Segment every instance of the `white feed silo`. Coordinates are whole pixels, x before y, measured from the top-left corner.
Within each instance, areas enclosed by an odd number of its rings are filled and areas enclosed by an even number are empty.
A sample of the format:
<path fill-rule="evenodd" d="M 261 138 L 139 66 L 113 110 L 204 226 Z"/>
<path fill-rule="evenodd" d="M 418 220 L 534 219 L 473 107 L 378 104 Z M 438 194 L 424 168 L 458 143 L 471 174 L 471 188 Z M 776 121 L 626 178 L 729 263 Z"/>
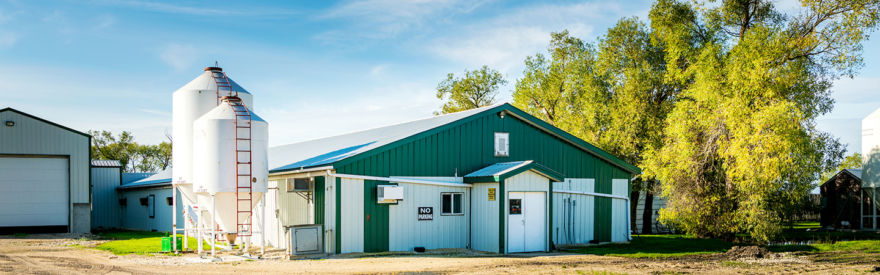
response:
<path fill-rule="evenodd" d="M 199 206 L 205 214 L 201 218 L 219 229 L 220 233 L 224 233 L 228 241 L 234 242 L 236 236 L 247 237 L 254 233 L 253 229 L 262 227 L 253 223 L 253 211 L 267 190 L 268 176 L 267 156 L 268 146 L 268 124 L 250 110 L 235 97 L 223 97 L 221 104 L 195 121 L 193 129 L 194 166 L 193 174 L 194 186 Z"/>
<path fill-rule="evenodd" d="M 880 108 L 866 117 L 862 121 L 862 129 L 861 150 L 863 157 L 863 167 L 862 183 L 864 188 L 873 188 L 880 187 Z"/>
<path fill-rule="evenodd" d="M 875 202 L 880 200 L 880 169 L 880 109 L 877 109 L 862 120 L 862 151 L 863 159 L 862 174 L 861 178 L 862 182 L 862 189 L 870 199 Z M 873 208 L 865 207 L 864 200 L 860 200 L 862 204 L 858 207 L 861 211 L 863 229 L 871 229 L 875 230 L 880 229 L 878 225 L 880 222 L 880 208 L 875 203 Z M 865 227 L 865 218 L 872 223 L 873 227 Z"/>
<path fill-rule="evenodd" d="M 189 206 L 196 202 L 192 189 L 193 179 L 193 123 L 200 117 L 219 105 L 221 96 L 237 95 L 249 108 L 253 109 L 251 94 L 225 75 L 220 67 L 206 67 L 203 73 L 173 93 L 173 121 L 172 130 L 174 146 L 172 148 L 172 164 L 173 170 L 172 181 L 179 185 L 183 199 L 184 207 Z"/>
<path fill-rule="evenodd" d="M 222 97 L 233 96 L 239 98 L 241 103 L 253 110 L 253 103 L 251 94 L 226 75 L 220 67 L 206 67 L 203 73 L 173 93 L 173 136 L 172 165 L 173 169 L 172 180 L 174 185 L 180 192 L 182 199 L 174 199 L 175 212 L 178 206 L 183 208 L 185 220 L 183 226 L 184 236 L 197 235 L 200 239 L 217 227 L 210 224 L 210 218 L 202 215 L 207 205 L 199 205 L 197 197 L 192 187 L 195 182 L 193 173 L 196 166 L 193 159 L 193 153 L 195 149 L 193 131 L 195 121 L 220 105 Z M 174 219 L 174 242 L 178 241 L 175 234 L 180 230 L 178 222 Z M 200 240 L 198 249 L 200 253 L 202 249 Z"/>

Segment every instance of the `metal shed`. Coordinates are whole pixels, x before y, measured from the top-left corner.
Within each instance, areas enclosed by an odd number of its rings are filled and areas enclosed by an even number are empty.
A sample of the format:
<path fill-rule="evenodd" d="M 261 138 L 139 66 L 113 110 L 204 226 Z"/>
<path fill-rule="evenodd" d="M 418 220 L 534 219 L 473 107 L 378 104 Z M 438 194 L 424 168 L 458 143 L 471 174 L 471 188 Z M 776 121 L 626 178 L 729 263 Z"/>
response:
<path fill-rule="evenodd" d="M 122 167 L 120 162 L 116 160 L 91 160 L 91 181 L 93 206 L 91 212 L 91 228 L 99 230 L 115 228 L 119 228 L 121 219 L 120 215 L 118 199 L 116 188 L 122 184 Z"/>
<path fill-rule="evenodd" d="M 821 200 L 821 216 L 820 223 L 822 227 L 840 229 L 859 229 L 878 230 L 877 222 L 880 218 L 877 218 L 880 207 L 878 207 L 872 193 L 869 188 L 863 188 L 863 169 L 843 169 L 827 181 L 820 186 Z"/>
<path fill-rule="evenodd" d="M 90 148 L 91 136 L 84 133 L 11 108 L 0 109 L 0 180 L 0 221 L 0 232 L 63 232 L 86 233 L 90 231 Z"/>
<path fill-rule="evenodd" d="M 276 229 L 297 224 L 323 223 L 325 251 L 337 253 L 410 250 L 415 247 L 436 248 L 468 248 L 505 253 L 518 251 L 509 249 L 510 226 L 501 220 L 486 229 L 476 225 L 486 223 L 487 213 L 509 220 L 511 199 L 530 200 L 513 196 L 532 196 L 531 192 L 543 192 L 544 204 L 546 213 L 540 227 L 545 229 L 545 250 L 562 243 L 627 241 L 629 236 L 628 197 L 630 180 L 640 169 L 509 104 L 501 104 L 328 138 L 269 148 L 270 179 L 267 215 L 275 208 L 280 222 Z M 577 207 L 587 206 L 576 215 L 559 215 L 560 211 L 569 207 L 556 202 L 561 196 L 581 196 Z M 402 200 L 380 200 L 386 186 L 403 186 Z M 478 174 L 511 165 L 516 172 L 486 177 Z M 517 189 L 502 187 L 506 176 L 525 182 L 513 184 Z M 556 239 L 555 234 L 574 235 L 576 231 L 582 238 L 575 240 Z M 488 239 L 478 234 L 494 234 L 496 243 L 477 244 Z M 483 205 L 494 198 L 495 205 Z M 579 227 L 568 226 L 576 223 L 586 225 Z"/>
<path fill-rule="evenodd" d="M 172 169 L 168 169 L 141 179 L 126 183 L 116 188 L 118 192 L 118 208 L 121 212 L 122 217 L 120 227 L 126 229 L 148 231 L 161 231 L 170 232 L 172 228 L 172 188 L 171 181 Z M 126 173 L 128 178 L 136 178 L 146 175 L 143 173 Z M 175 212 L 179 221 L 183 219 L 183 210 L 178 208 Z M 177 197 L 181 196 L 178 191 Z"/>

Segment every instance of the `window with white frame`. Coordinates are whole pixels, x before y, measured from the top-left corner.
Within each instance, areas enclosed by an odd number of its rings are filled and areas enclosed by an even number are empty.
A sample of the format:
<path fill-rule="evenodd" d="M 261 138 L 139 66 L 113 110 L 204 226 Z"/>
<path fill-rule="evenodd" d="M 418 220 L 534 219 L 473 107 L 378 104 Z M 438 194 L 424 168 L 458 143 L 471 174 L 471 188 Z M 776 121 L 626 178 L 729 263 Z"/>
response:
<path fill-rule="evenodd" d="M 441 211 L 441 215 L 463 215 L 462 201 L 463 197 L 463 193 L 442 193 Z"/>
<path fill-rule="evenodd" d="M 495 157 L 509 157 L 509 133 L 503 132 L 494 132 L 494 153 Z"/>

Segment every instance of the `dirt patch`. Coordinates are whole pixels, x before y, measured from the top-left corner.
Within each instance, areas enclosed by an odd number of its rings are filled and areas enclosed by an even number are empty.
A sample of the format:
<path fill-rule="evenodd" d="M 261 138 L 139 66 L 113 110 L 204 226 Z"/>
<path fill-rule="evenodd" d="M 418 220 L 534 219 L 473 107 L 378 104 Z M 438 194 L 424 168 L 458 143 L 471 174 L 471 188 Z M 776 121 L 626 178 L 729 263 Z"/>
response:
<path fill-rule="evenodd" d="M 744 259 L 761 259 L 766 258 L 772 254 L 765 248 L 757 246 L 734 246 L 726 252 L 725 251 L 724 256 L 731 260 Z"/>
<path fill-rule="evenodd" d="M 297 274 L 328 273 L 386 274 L 391 273 L 424 274 L 547 274 L 557 273 L 572 274 L 614 273 L 636 274 L 679 273 L 715 274 L 766 273 L 808 273 L 821 274 L 850 273 L 854 270 L 871 271 L 878 263 L 864 264 L 840 263 L 824 261 L 814 261 L 810 258 L 779 254 L 784 260 L 768 260 L 771 254 L 759 248 L 744 247 L 711 256 L 668 259 L 635 259 L 619 257 L 554 253 L 537 253 L 519 254 L 510 256 L 461 250 L 439 250 L 426 253 L 408 253 L 348 254 L 314 259 L 289 260 L 282 256 L 284 250 L 272 250 L 270 256 L 262 259 L 231 261 L 229 256 L 222 261 L 213 261 L 192 253 L 186 253 L 179 256 L 155 255 L 133 255 L 117 256 L 108 252 L 89 248 L 103 242 L 68 236 L 42 237 L 22 239 L 0 239 L 0 274 L 164 274 L 293 273 Z M 732 260 L 728 257 L 746 258 L 754 260 Z"/>

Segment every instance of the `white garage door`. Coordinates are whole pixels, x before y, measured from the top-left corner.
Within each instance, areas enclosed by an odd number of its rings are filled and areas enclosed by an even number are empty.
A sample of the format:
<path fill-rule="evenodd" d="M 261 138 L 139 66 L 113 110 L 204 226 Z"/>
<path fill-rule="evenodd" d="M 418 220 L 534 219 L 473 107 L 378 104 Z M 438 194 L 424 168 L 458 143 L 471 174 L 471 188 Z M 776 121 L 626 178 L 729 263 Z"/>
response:
<path fill-rule="evenodd" d="M 0 157 L 0 227 L 35 226 L 68 226 L 68 160 L 64 158 L 34 158 Z"/>

